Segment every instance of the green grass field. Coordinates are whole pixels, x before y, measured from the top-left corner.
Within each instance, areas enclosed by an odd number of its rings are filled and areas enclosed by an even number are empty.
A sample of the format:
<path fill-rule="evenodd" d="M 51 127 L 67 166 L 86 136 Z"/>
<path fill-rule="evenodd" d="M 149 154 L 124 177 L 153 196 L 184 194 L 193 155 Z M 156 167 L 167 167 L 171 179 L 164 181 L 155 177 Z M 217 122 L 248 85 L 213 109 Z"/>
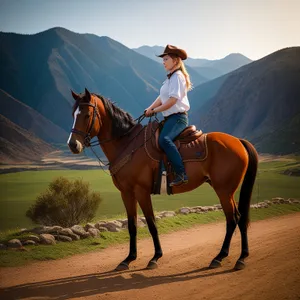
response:
<path fill-rule="evenodd" d="M 1 192 L 0 207 L 0 231 L 6 230 L 12 228 L 20 228 L 33 226 L 30 220 L 26 218 L 25 213 L 28 208 L 35 200 L 38 195 L 47 188 L 50 181 L 59 176 L 64 176 L 70 179 L 80 178 L 90 183 L 92 189 L 99 192 L 103 200 L 96 214 L 95 220 L 110 218 L 119 215 L 125 214 L 125 210 L 119 192 L 114 186 L 110 177 L 100 169 L 98 170 L 87 170 L 81 171 L 71 170 L 49 171 L 28 171 L 16 173 L 4 174 L 0 175 L 0 188 Z M 296 168 L 300 166 L 300 158 L 298 156 L 294 162 L 288 161 L 280 161 L 261 163 L 253 194 L 252 201 L 254 203 L 275 197 L 294 198 L 300 198 L 300 177 L 289 176 L 281 174 L 282 171 L 291 167 Z M 184 206 L 209 205 L 219 203 L 217 196 L 207 183 L 192 191 L 184 194 L 168 196 L 162 196 L 158 195 L 152 197 L 155 211 L 170 210 L 175 210 Z M 235 198 L 238 200 L 238 193 Z"/>

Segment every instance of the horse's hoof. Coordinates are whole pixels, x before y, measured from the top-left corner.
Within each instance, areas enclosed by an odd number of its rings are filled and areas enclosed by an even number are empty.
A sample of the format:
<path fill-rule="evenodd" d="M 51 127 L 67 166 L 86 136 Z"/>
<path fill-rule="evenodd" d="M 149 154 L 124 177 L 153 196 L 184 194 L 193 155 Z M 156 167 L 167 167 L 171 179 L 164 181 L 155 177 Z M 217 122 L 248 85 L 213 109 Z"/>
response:
<path fill-rule="evenodd" d="M 213 269 L 221 267 L 221 262 L 215 259 L 213 259 L 209 266 L 210 269 Z"/>
<path fill-rule="evenodd" d="M 129 265 L 126 263 L 123 262 L 119 264 L 115 269 L 115 271 L 121 271 L 128 270 L 129 269 Z"/>
<path fill-rule="evenodd" d="M 246 266 L 244 262 L 240 260 L 238 260 L 235 265 L 234 269 L 237 270 L 243 270 Z"/>
<path fill-rule="evenodd" d="M 158 264 L 154 261 L 150 261 L 147 266 L 147 269 L 154 269 L 158 268 Z"/>

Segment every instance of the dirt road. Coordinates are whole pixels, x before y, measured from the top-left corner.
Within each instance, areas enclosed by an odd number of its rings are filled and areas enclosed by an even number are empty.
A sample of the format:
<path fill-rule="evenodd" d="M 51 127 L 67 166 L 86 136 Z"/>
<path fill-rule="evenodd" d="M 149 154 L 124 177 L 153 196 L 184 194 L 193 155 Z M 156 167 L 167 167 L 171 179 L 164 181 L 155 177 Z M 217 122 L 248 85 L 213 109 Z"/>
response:
<path fill-rule="evenodd" d="M 221 223 L 198 226 L 194 228 L 166 235 L 161 235 L 161 241 L 165 256 L 159 261 L 159 268 L 155 270 L 143 270 L 153 253 L 153 247 L 150 239 L 138 241 L 138 258 L 136 262 L 132 263 L 130 271 L 118 272 L 111 272 L 127 254 L 127 244 L 94 253 L 74 256 L 70 258 L 57 261 L 35 263 L 29 266 L 17 268 L 0 268 L 0 299 L 126 299 L 189 299 L 225 299 L 262 300 L 300 299 L 300 213 L 290 215 L 252 223 L 249 229 L 250 256 L 247 260 L 247 268 L 241 271 L 232 270 L 240 251 L 240 237 L 237 232 L 233 238 L 230 256 L 224 262 L 222 268 L 210 270 L 206 268 L 220 248 L 225 233 L 225 224 Z"/>

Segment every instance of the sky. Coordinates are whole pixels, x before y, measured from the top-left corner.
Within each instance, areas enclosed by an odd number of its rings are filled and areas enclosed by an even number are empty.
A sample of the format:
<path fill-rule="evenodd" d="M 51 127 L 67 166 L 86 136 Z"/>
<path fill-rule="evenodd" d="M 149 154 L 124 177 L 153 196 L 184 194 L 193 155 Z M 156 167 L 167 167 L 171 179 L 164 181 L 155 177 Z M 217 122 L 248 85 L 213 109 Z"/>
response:
<path fill-rule="evenodd" d="M 141 0 L 10 0 L 0 0 L 0 31 L 27 34 L 34 34 L 55 27 L 62 27 L 78 33 L 91 33 L 101 36 L 108 36 L 130 48 L 135 48 L 145 45 L 151 46 L 171 44 L 186 50 L 190 58 L 220 59 L 231 53 L 240 53 L 253 60 L 258 59 L 285 47 L 300 46 L 300 0 Z"/>

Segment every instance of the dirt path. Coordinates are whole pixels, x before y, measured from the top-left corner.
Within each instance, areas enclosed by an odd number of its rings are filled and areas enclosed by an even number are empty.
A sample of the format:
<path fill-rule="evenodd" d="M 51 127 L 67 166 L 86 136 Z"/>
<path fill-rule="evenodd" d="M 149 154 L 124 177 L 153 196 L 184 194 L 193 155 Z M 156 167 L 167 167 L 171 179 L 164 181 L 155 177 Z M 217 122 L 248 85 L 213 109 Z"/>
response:
<path fill-rule="evenodd" d="M 300 212 L 292 215 L 252 223 L 249 232 L 250 256 L 247 261 L 247 269 L 236 272 L 232 270 L 240 250 L 240 239 L 239 234 L 235 234 L 232 243 L 230 256 L 224 262 L 222 268 L 211 270 L 206 269 L 210 261 L 220 248 L 226 226 L 222 223 L 198 226 L 192 229 L 166 235 L 161 235 L 161 241 L 165 256 L 159 261 L 159 268 L 155 270 L 143 270 L 153 253 L 152 243 L 150 239 L 138 241 L 138 258 L 136 262 L 132 263 L 131 270 L 123 272 L 112 272 L 113 268 L 127 255 L 127 244 L 94 253 L 74 256 L 70 258 L 57 261 L 35 263 L 26 267 L 0 269 L 0 287 L 5 289 L 0 290 L 0 299 L 140 299 L 189 299 L 229 299 L 258 300 L 300 299 Z"/>

